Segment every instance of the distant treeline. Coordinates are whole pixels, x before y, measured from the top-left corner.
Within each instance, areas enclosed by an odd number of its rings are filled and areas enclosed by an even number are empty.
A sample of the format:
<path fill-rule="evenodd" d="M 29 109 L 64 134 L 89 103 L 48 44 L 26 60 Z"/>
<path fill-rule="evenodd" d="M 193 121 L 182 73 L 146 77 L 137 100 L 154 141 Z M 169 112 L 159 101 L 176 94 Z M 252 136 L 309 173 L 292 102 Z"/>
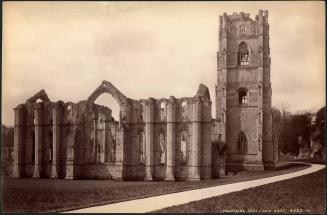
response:
<path fill-rule="evenodd" d="M 307 150 L 310 154 L 314 143 L 315 144 L 322 145 L 316 153 L 324 153 L 325 147 L 325 107 L 320 108 L 316 113 L 313 113 L 308 111 L 300 113 L 293 114 L 288 111 L 285 107 L 279 108 L 273 107 L 272 113 L 273 123 L 273 139 L 274 143 L 278 145 L 279 151 L 284 154 L 288 153 L 294 156 L 299 155 L 300 151 Z"/>
<path fill-rule="evenodd" d="M 10 175 L 12 169 L 13 159 L 13 155 L 14 135 L 14 128 L 12 127 L 7 127 L 4 125 L 2 125 L 1 130 L 1 174 L 4 175 Z"/>

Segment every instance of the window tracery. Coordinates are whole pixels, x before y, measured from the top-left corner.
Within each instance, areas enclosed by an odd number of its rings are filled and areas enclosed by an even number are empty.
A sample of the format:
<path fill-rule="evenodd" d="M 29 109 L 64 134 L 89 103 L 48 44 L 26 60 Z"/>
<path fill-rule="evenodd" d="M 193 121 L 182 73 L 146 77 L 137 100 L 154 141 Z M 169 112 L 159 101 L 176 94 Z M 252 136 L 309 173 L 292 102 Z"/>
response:
<path fill-rule="evenodd" d="M 239 65 L 243 66 L 248 65 L 249 65 L 249 52 L 247 44 L 245 42 L 241 42 L 239 46 L 239 50 L 238 55 Z"/>

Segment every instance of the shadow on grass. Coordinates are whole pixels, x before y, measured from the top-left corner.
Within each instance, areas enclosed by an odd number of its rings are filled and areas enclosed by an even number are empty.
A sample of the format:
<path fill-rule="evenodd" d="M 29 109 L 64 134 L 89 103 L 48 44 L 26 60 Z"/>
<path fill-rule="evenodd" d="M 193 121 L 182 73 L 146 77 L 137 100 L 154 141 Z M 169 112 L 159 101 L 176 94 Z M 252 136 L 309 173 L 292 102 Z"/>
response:
<path fill-rule="evenodd" d="M 303 163 L 287 162 L 286 163 L 276 167 L 276 170 L 284 170 L 296 167 L 308 167 L 311 165 L 309 164 Z"/>

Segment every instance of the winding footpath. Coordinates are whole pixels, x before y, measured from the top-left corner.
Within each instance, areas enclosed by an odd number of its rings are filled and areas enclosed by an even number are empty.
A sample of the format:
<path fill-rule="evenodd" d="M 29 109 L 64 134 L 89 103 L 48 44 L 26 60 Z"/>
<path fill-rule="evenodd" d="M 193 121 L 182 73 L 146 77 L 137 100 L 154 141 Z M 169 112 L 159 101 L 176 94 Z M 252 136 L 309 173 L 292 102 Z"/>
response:
<path fill-rule="evenodd" d="M 192 190 L 169 194 L 162 195 L 116 203 L 92 207 L 81 209 L 65 212 L 66 213 L 142 213 L 154 211 L 173 206 L 179 205 L 217 196 L 246 189 L 264 185 L 297 177 L 312 173 L 320 170 L 326 167 L 325 165 L 317 164 L 312 164 L 309 168 L 299 171 L 282 175 L 247 181 L 211 187 Z"/>

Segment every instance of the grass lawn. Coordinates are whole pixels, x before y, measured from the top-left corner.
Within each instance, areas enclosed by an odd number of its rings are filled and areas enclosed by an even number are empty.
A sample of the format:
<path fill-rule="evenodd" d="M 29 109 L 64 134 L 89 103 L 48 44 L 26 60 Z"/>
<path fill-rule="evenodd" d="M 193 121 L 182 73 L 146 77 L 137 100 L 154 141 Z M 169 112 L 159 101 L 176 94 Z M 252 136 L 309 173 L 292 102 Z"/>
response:
<path fill-rule="evenodd" d="M 315 173 L 283 181 L 248 189 L 241 191 L 223 195 L 178 206 L 168 208 L 155 212 L 166 213 L 174 212 L 181 213 L 191 212 L 198 213 L 233 213 L 237 212 L 268 213 L 316 213 L 325 214 L 325 168 Z"/>
<path fill-rule="evenodd" d="M 306 168 L 308 165 L 295 164 L 297 165 L 287 165 L 283 164 L 279 170 L 271 171 L 248 172 L 220 179 L 210 180 L 183 182 L 127 182 L 104 180 L 64 180 L 42 179 L 32 179 L 2 178 L 2 212 L 44 212 L 63 211 L 122 201 L 182 191 L 198 188 L 238 182 L 272 176 Z"/>

